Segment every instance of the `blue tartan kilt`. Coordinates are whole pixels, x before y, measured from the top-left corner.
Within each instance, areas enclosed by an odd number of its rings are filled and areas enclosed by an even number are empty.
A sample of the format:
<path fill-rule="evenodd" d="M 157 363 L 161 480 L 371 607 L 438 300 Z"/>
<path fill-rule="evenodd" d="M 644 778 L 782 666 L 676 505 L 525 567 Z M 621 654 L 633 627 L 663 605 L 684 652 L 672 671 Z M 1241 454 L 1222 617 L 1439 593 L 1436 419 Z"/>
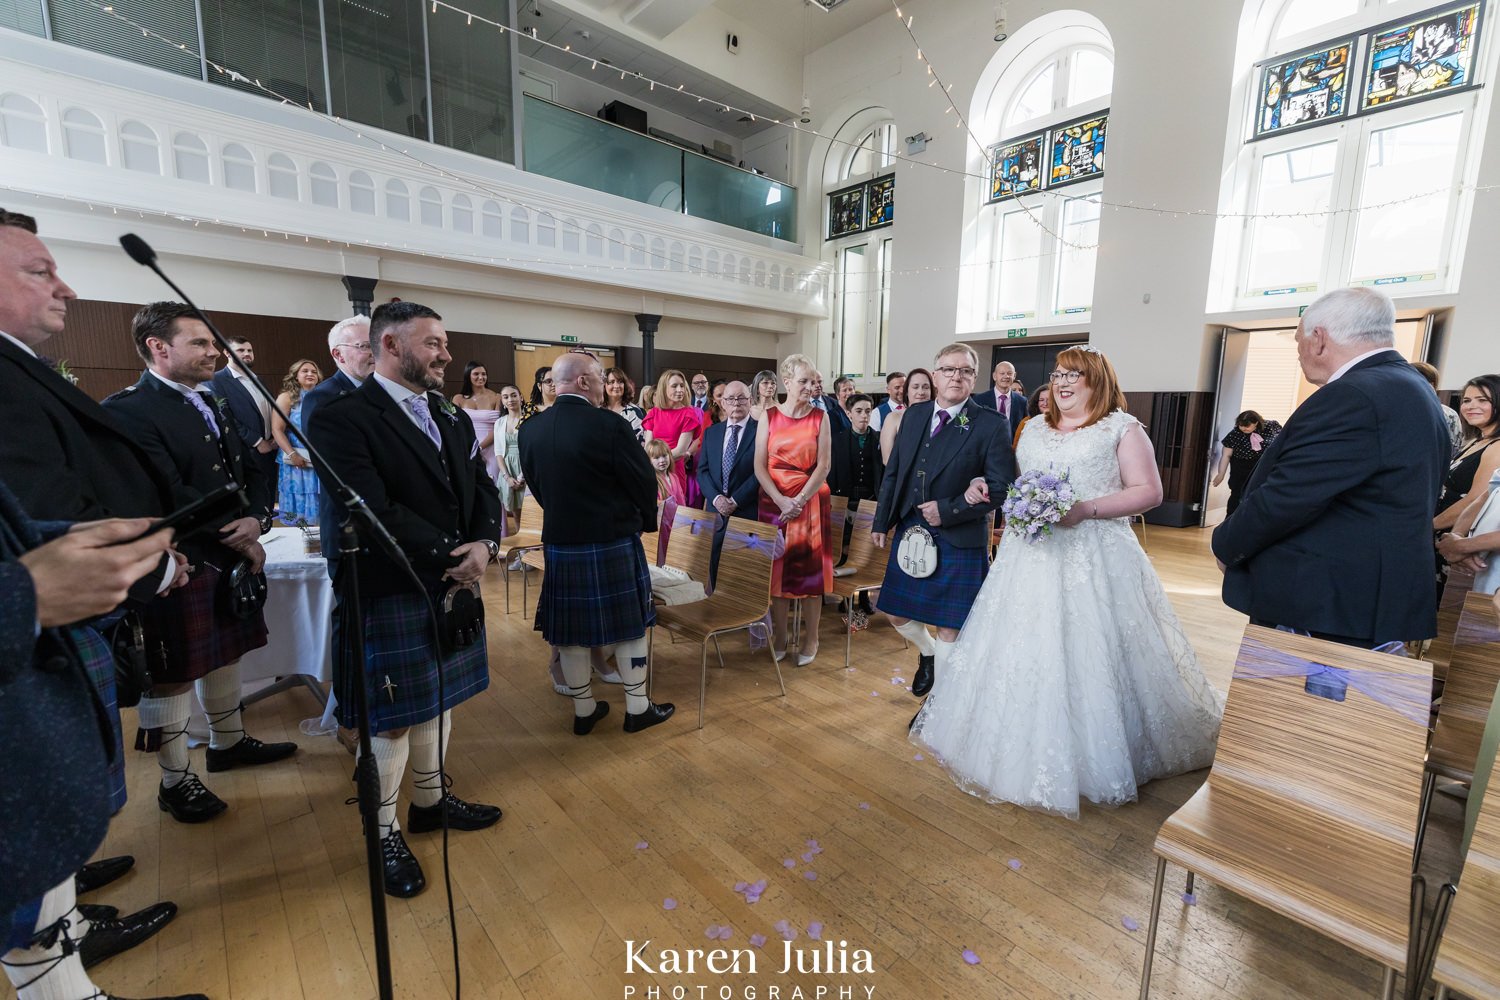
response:
<path fill-rule="evenodd" d="M 576 545 L 544 545 L 545 569 L 534 627 L 550 645 L 598 647 L 642 637 L 655 622 L 649 571 L 640 541 L 634 536 L 617 541 Z"/>
<path fill-rule="evenodd" d="M 126 801 L 125 765 L 121 724 L 117 702 L 115 683 L 115 668 L 113 654 L 106 640 L 93 628 L 79 628 L 72 631 L 72 638 L 88 675 L 95 687 L 104 706 L 111 725 L 113 746 L 109 772 L 109 789 L 112 813 L 118 813 Z"/>
<path fill-rule="evenodd" d="M 263 612 L 248 620 L 240 620 L 222 609 L 218 600 L 220 570 L 206 563 L 199 565 L 186 585 L 150 602 L 140 613 L 144 636 L 150 649 L 162 648 L 165 653 L 165 665 L 153 664 L 152 678 L 154 683 L 182 683 L 196 680 L 225 665 L 237 661 L 246 653 L 267 645 L 267 632 Z"/>
<path fill-rule="evenodd" d="M 487 645 L 482 634 L 479 641 L 442 659 L 443 700 L 439 707 L 438 649 L 425 601 L 414 593 L 363 599 L 366 685 L 373 734 L 426 722 L 485 690 L 489 684 Z M 347 669 L 342 643 L 340 615 L 335 614 L 333 642 L 335 651 L 334 686 L 338 701 L 337 712 L 339 724 L 347 728 L 356 727 L 355 672 Z"/>
<path fill-rule="evenodd" d="M 888 563 L 878 602 L 879 610 L 891 616 L 910 619 L 937 627 L 958 629 L 962 627 L 990 569 L 986 547 L 960 548 L 947 542 L 941 529 L 926 525 L 920 514 L 914 512 L 907 516 L 891 534 L 891 546 L 895 547 L 906 530 L 921 522 L 933 536 L 938 550 L 937 570 L 931 575 L 921 579 L 911 577 L 900 566 L 893 554 Z"/>

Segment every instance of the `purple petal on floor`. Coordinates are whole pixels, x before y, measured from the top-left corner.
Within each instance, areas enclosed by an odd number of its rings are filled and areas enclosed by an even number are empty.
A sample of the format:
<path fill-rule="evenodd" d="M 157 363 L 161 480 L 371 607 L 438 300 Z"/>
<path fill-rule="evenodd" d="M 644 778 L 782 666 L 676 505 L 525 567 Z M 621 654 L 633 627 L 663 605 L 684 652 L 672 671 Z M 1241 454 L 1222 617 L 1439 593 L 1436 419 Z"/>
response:
<path fill-rule="evenodd" d="M 859 809 L 868 811 L 870 808 L 870 804 L 867 802 L 861 802 L 857 805 Z"/>
<path fill-rule="evenodd" d="M 761 897 L 760 893 L 749 892 L 745 897 L 747 904 L 753 905 L 759 901 Z"/>
<path fill-rule="evenodd" d="M 749 888 L 750 883 L 742 880 L 735 883 L 733 891 L 742 893 Z"/>
<path fill-rule="evenodd" d="M 1198 901 L 1195 893 L 1183 892 L 1181 896 L 1183 903 L 1190 906 L 1196 906 Z"/>
<path fill-rule="evenodd" d="M 1008 864 L 1009 868 L 1015 871 L 1021 870 L 1023 866 L 1021 861 L 1018 859 L 1009 859 Z"/>
<path fill-rule="evenodd" d="M 718 939 L 721 929 L 720 925 L 714 924 L 708 926 L 705 932 L 705 936 L 710 939 Z"/>
<path fill-rule="evenodd" d="M 1127 931 L 1133 932 L 1139 930 L 1139 922 L 1130 916 L 1123 916 L 1119 919 L 1122 925 Z"/>
<path fill-rule="evenodd" d="M 766 936 L 758 933 L 750 935 L 749 942 L 753 947 L 758 948 L 763 947 L 767 940 Z"/>
<path fill-rule="evenodd" d="M 758 880 L 750 886 L 751 891 L 757 894 L 760 894 L 764 892 L 768 885 L 768 880 L 764 879 Z"/>
<path fill-rule="evenodd" d="M 802 853 L 801 860 L 805 863 L 811 863 L 815 855 L 812 851 Z"/>
<path fill-rule="evenodd" d="M 807 870 L 809 871 L 804 871 L 803 876 L 806 880 L 811 881 L 817 880 L 818 876 L 815 871 Z"/>
<path fill-rule="evenodd" d="M 815 940 L 821 940 L 823 928 L 823 923 L 816 921 L 809 923 L 806 929 L 808 937 Z"/>
<path fill-rule="evenodd" d="M 793 869 L 796 867 L 796 861 L 791 858 L 787 858 L 782 861 L 784 868 Z"/>
<path fill-rule="evenodd" d="M 816 849 L 820 848 L 819 842 L 815 839 L 807 839 L 804 845 L 810 848 Z"/>
<path fill-rule="evenodd" d="M 794 940 L 798 935 L 797 929 L 791 926 L 788 920 L 782 919 L 775 924 L 774 928 L 784 940 L 789 941 Z"/>
<path fill-rule="evenodd" d="M 962 958 L 965 963 L 971 965 L 976 965 L 980 964 L 980 958 L 973 950 L 966 948 L 962 951 Z"/>
<path fill-rule="evenodd" d="M 852 673 L 856 672 L 856 668 L 852 667 L 848 667 L 847 669 L 846 667 L 846 672 Z"/>
<path fill-rule="evenodd" d="M 904 685 L 905 681 L 903 677 L 892 677 L 890 683 L 893 685 L 900 686 Z"/>
<path fill-rule="evenodd" d="M 648 849 L 649 845 L 647 841 L 642 840 L 636 843 L 635 850 L 639 851 Z"/>
<path fill-rule="evenodd" d="M 877 697 L 878 699 L 879 695 L 878 692 L 872 690 L 870 693 L 871 697 Z"/>
<path fill-rule="evenodd" d="M 668 897 L 663 901 L 663 909 L 669 911 L 677 909 L 677 901 L 673 898 Z"/>
<path fill-rule="evenodd" d="M 914 760 L 919 762 L 925 760 L 924 755 L 920 753 L 916 753 L 913 758 Z"/>

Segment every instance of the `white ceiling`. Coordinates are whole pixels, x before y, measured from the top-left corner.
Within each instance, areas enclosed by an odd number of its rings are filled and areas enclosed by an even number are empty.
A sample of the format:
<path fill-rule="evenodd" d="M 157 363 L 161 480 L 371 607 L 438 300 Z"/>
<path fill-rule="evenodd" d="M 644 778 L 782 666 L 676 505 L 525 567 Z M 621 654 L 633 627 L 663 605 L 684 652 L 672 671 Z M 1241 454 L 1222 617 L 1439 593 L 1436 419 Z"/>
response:
<path fill-rule="evenodd" d="M 822 10 L 804 0 L 715 0 L 714 6 L 735 19 L 773 35 L 780 44 L 811 52 L 883 15 L 891 17 L 893 28 L 897 28 L 891 0 L 846 0 L 831 11 Z"/>

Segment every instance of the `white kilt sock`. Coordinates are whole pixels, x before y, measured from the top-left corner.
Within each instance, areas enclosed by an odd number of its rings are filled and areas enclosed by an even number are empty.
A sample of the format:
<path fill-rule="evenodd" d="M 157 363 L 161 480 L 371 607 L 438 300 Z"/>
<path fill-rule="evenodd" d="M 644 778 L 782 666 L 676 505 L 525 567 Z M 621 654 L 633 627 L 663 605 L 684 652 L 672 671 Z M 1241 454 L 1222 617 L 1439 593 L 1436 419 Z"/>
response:
<path fill-rule="evenodd" d="M 379 775 L 380 789 L 380 806 L 378 814 L 379 834 L 382 838 L 400 829 L 396 816 L 396 805 L 409 754 L 409 733 L 403 733 L 400 737 L 371 736 L 371 746 Z"/>
<path fill-rule="evenodd" d="M 43 899 L 36 927 L 38 932 L 44 932 L 66 917 L 70 926 L 59 931 L 50 948 L 40 944 L 12 950 L 4 955 L 3 962 L 7 976 L 17 991 L 18 1000 L 78 1000 L 102 994 L 86 973 L 76 948 L 65 948 L 65 938 L 75 945 L 81 941 L 89 926 L 76 909 L 76 892 L 73 878 L 70 874 L 62 883 L 47 892 Z"/>
<path fill-rule="evenodd" d="M 419 807 L 430 807 L 439 804 L 443 792 L 439 764 L 439 730 L 441 729 L 442 763 L 447 764 L 447 749 L 452 727 L 451 710 L 444 712 L 441 716 L 413 726 L 409 731 L 410 761 L 414 782 L 412 793 L 412 803 Z"/>
<path fill-rule="evenodd" d="M 586 717 L 592 715 L 596 708 L 596 701 L 593 696 L 591 687 L 592 669 L 590 648 L 583 646 L 558 646 L 558 650 L 561 669 L 566 683 L 570 690 L 576 717 Z"/>
<path fill-rule="evenodd" d="M 651 706 L 647 691 L 648 668 L 647 664 L 648 640 L 643 636 L 637 639 L 619 642 L 613 648 L 626 699 L 626 711 L 630 714 L 638 714 L 647 710 Z"/>
<path fill-rule="evenodd" d="M 935 642 L 934 665 L 934 687 L 941 682 L 947 665 L 956 646 L 956 642 L 949 642 L 938 639 Z"/>
<path fill-rule="evenodd" d="M 239 743 L 244 735 L 241 705 L 241 681 L 240 662 L 236 660 L 213 671 L 195 682 L 197 694 L 205 710 L 211 731 L 210 746 L 214 749 L 226 749 Z"/>
<path fill-rule="evenodd" d="M 919 654 L 928 656 L 935 655 L 934 640 L 924 624 L 913 620 L 909 620 L 903 624 L 894 626 L 897 632 L 918 648 Z"/>
<path fill-rule="evenodd" d="M 164 698 L 142 697 L 139 706 L 139 724 L 144 729 L 161 729 L 157 760 L 162 772 L 162 786 L 174 787 L 184 779 L 189 772 L 189 762 L 186 732 L 190 713 L 190 699 L 187 690 Z"/>

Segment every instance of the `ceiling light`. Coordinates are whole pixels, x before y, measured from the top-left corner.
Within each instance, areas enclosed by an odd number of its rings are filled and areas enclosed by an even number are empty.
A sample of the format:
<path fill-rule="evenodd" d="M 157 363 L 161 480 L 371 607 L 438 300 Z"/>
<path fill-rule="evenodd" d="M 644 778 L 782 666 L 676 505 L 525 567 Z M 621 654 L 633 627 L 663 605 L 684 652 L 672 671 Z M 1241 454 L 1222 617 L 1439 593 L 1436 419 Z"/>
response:
<path fill-rule="evenodd" d="M 821 10 L 826 11 L 830 11 L 848 1 L 846 0 L 807 0 L 807 2 Z"/>

